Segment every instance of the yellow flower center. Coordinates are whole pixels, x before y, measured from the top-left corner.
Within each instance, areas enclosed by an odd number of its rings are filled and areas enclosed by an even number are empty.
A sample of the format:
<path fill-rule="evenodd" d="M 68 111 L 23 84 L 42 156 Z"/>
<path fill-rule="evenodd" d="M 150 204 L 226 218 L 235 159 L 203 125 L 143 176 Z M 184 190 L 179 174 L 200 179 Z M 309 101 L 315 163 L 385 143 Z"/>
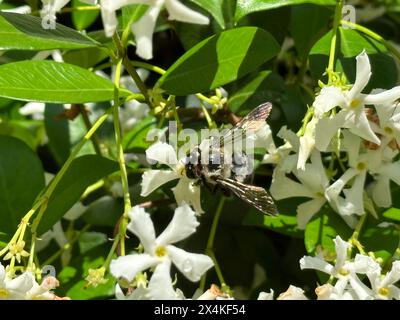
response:
<path fill-rule="evenodd" d="M 349 271 L 343 268 L 342 267 L 339 271 L 339 274 L 343 276 L 347 276 L 349 273 Z"/>
<path fill-rule="evenodd" d="M 363 162 L 359 162 L 357 165 L 357 170 L 361 171 L 366 169 L 366 164 Z"/>
<path fill-rule="evenodd" d="M 350 108 L 356 108 L 361 104 L 361 100 L 359 99 L 356 99 L 352 100 L 350 104 Z"/>
<path fill-rule="evenodd" d="M 5 289 L 1 289 L 0 287 L 0 299 L 2 298 L 4 299 L 8 297 L 9 296 L 9 292 Z"/>
<path fill-rule="evenodd" d="M 165 247 L 161 246 L 157 246 L 155 250 L 155 254 L 158 258 L 162 258 L 162 257 L 166 256 L 167 252 Z"/>
<path fill-rule="evenodd" d="M 384 287 L 379 289 L 378 293 L 383 296 L 388 296 L 389 294 L 389 289 Z"/>
<path fill-rule="evenodd" d="M 389 127 L 385 127 L 384 130 L 386 134 L 391 135 L 393 134 L 393 129 Z"/>

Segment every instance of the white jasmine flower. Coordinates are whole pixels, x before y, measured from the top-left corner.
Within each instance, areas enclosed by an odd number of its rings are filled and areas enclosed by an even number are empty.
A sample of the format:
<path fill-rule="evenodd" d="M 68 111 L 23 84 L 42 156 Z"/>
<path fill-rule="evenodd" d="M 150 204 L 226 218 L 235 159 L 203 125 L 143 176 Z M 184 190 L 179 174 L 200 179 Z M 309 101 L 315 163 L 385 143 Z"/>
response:
<path fill-rule="evenodd" d="M 258 297 L 257 300 L 273 300 L 274 292 L 271 288 L 270 292 L 260 292 Z"/>
<path fill-rule="evenodd" d="M 317 300 L 356 300 L 357 296 L 354 294 L 354 290 L 343 290 L 339 291 L 336 287 L 331 285 L 332 284 L 325 284 L 321 286 L 320 286 L 315 289 L 315 292 L 317 296 Z"/>
<path fill-rule="evenodd" d="M 356 274 L 364 272 L 364 267 L 349 261 L 348 256 L 349 243 L 344 241 L 338 236 L 333 240 L 335 244 L 336 258 L 335 265 L 330 264 L 320 257 L 316 257 L 304 256 L 300 261 L 300 265 L 301 269 L 312 269 L 320 271 L 338 279 L 335 285 L 335 294 L 341 297 L 344 296 L 344 291 L 352 289 L 359 300 L 371 299 L 370 291 L 361 281 Z"/>
<path fill-rule="evenodd" d="M 43 120 L 44 118 L 45 104 L 43 103 L 33 102 L 29 102 L 19 109 L 19 113 L 24 116 L 32 116 L 32 119 L 37 120 Z"/>
<path fill-rule="evenodd" d="M 286 176 L 284 172 L 275 170 L 270 190 L 272 196 L 277 200 L 295 197 L 304 197 L 312 199 L 297 206 L 297 221 L 299 229 L 304 230 L 309 221 L 322 207 L 326 203 L 326 199 L 324 193 L 329 184 L 329 180 L 325 173 L 325 169 L 322 162 L 320 152 L 314 151 L 311 157 L 311 163 L 305 164 L 305 170 L 293 170 L 293 173 L 300 182 L 296 182 Z"/>
<path fill-rule="evenodd" d="M 298 287 L 291 285 L 290 285 L 286 292 L 282 293 L 278 296 L 277 300 L 308 300 L 308 299 L 304 294 L 304 290 Z"/>
<path fill-rule="evenodd" d="M 146 154 L 148 161 L 155 161 L 161 164 L 164 164 L 169 166 L 171 170 L 149 170 L 144 173 L 142 177 L 142 187 L 141 196 L 147 196 L 162 185 L 173 180 L 179 179 L 179 181 L 175 188 L 172 189 L 176 200 L 179 205 L 185 202 L 193 206 L 193 207 L 197 213 L 202 213 L 204 212 L 201 207 L 200 198 L 200 187 L 197 185 L 195 180 L 187 178 L 185 174 L 185 167 L 182 161 L 178 161 L 174 148 L 169 144 L 162 142 L 157 142 L 151 146 L 146 150 Z"/>
<path fill-rule="evenodd" d="M 51 17 L 54 22 L 56 18 L 55 16 L 57 12 L 58 12 L 70 2 L 70 0 L 42 0 L 43 6 L 42 10 L 41 11 L 41 16 L 44 17 Z M 87 4 L 96 5 L 98 1 L 96 0 L 79 0 Z"/>
<path fill-rule="evenodd" d="M 379 120 L 379 124 L 373 127 L 374 131 L 379 134 L 386 137 L 396 140 L 397 145 L 400 145 L 400 106 L 398 101 L 394 103 L 381 104 L 377 105 L 375 109 Z M 375 90 L 375 92 L 382 92 L 382 90 Z"/>
<path fill-rule="evenodd" d="M 313 117 L 309 123 L 306 126 L 304 134 L 299 138 L 299 153 L 297 165 L 297 169 L 305 170 L 305 164 L 314 148 L 315 144 L 315 129 L 319 119 L 315 117 Z"/>
<path fill-rule="evenodd" d="M 316 127 L 316 147 L 321 151 L 326 151 L 329 144 L 332 138 L 339 128 L 347 128 L 354 134 L 364 139 L 379 145 L 380 141 L 372 129 L 364 111 L 365 105 L 370 105 L 392 103 L 400 97 L 400 87 L 396 87 L 392 89 L 376 94 L 365 94 L 361 93 L 368 83 L 371 76 L 371 66 L 366 52 L 362 52 L 357 58 L 357 63 L 356 78 L 355 82 L 350 90 L 345 90 L 339 87 L 331 86 L 322 88 L 320 95 L 316 98 L 314 103 L 315 115 L 321 118 L 324 113 L 331 111 L 335 107 L 339 106 L 342 110 L 338 113 L 327 118 L 320 119 Z"/>
<path fill-rule="evenodd" d="M 22 14 L 30 14 L 31 12 L 31 7 L 28 5 L 25 5 L 17 7 L 10 9 L 3 9 L 0 11 L 7 12 Z M 0 2 L 1 4 L 1 0 Z"/>
<path fill-rule="evenodd" d="M 133 4 L 144 4 L 150 6 L 142 17 L 136 22 L 131 25 L 132 31 L 135 36 L 137 49 L 136 53 L 141 57 L 145 59 L 151 59 L 153 55 L 152 50 L 152 38 L 157 19 L 163 6 L 165 6 L 169 14 L 169 19 L 190 23 L 199 24 L 208 24 L 209 20 L 207 17 L 187 7 L 177 0 L 101 0 L 103 24 L 104 24 L 105 32 L 107 36 L 112 36 L 116 29 L 118 24 L 116 13 L 116 11 L 125 6 Z"/>
<path fill-rule="evenodd" d="M 183 274 L 186 278 L 194 282 L 199 281 L 201 277 L 207 270 L 213 266 L 211 258 L 205 255 L 190 253 L 178 248 L 172 244 L 182 240 L 193 234 L 199 224 L 194 213 L 187 204 L 183 204 L 175 210 L 175 213 L 170 223 L 164 231 L 156 238 L 154 227 L 149 214 L 144 211 L 144 209 L 137 206 L 130 211 L 129 216 L 131 220 L 127 228 L 139 238 L 144 249 L 144 252 L 140 254 L 133 254 L 120 257 L 112 261 L 110 267 L 111 273 L 117 278 L 122 278 L 130 282 L 133 280 L 138 273 L 149 268 L 155 268 L 148 286 L 148 296 L 152 299 L 167 297 L 171 297 L 175 295 L 170 274 L 170 267 L 172 262 Z"/>
<path fill-rule="evenodd" d="M 392 269 L 385 275 L 381 274 L 382 270 L 379 264 L 373 259 L 369 256 L 357 255 L 355 258 L 355 264 L 365 268 L 364 272 L 367 276 L 369 280 L 371 285 L 372 291 L 376 299 L 381 299 L 386 300 L 393 299 L 400 300 L 400 288 L 394 285 L 400 281 L 400 261 L 394 261 L 392 265 Z"/>

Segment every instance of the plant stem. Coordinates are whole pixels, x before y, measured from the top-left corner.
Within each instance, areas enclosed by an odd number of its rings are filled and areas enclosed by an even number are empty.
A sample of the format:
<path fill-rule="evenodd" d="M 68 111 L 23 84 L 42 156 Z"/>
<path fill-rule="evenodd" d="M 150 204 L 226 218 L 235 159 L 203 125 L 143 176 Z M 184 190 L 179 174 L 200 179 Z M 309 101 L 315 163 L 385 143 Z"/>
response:
<path fill-rule="evenodd" d="M 89 130 L 92 126 L 92 124 L 89 118 L 88 113 L 84 105 L 81 104 L 79 105 L 80 113 L 84 122 L 86 129 Z M 102 153 L 99 141 L 96 135 L 93 135 L 91 138 L 92 143 L 96 153 L 97 154 L 101 156 L 102 156 Z"/>
<path fill-rule="evenodd" d="M 337 34 L 341 19 L 342 15 L 343 3 L 344 5 L 343 0 L 338 0 L 338 2 L 335 9 L 334 21 L 333 23 L 332 36 L 330 50 L 329 61 L 327 70 L 328 72 L 329 77 L 331 77 L 330 75 L 333 71 L 334 73 L 335 58 L 336 48 L 337 38 Z"/>
<path fill-rule="evenodd" d="M 226 286 L 222 273 L 214 253 L 214 241 L 215 239 L 216 231 L 225 202 L 225 197 L 221 196 L 220 200 L 217 207 L 216 212 L 213 219 L 210 231 L 209 237 L 207 242 L 206 253 L 210 256 L 214 263 L 214 267 L 221 285 L 222 287 Z M 201 280 L 200 285 L 200 287 L 203 291 L 205 286 L 206 278 L 206 274 L 204 274 Z"/>
<path fill-rule="evenodd" d="M 118 62 L 116 68 L 114 84 L 114 96 L 113 117 L 115 136 L 116 143 L 117 147 L 117 155 L 118 161 L 120 168 L 121 180 L 124 198 L 124 210 L 123 217 L 121 222 L 119 231 L 120 239 L 121 255 L 125 255 L 125 238 L 128 216 L 129 211 L 131 208 L 131 204 L 127 171 L 122 143 L 121 130 L 119 116 L 119 107 L 118 103 L 119 99 L 120 79 L 122 69 L 122 65 L 123 57 Z"/>
<path fill-rule="evenodd" d="M 365 254 L 365 252 L 361 244 L 358 239 L 360 234 L 361 230 L 365 223 L 367 215 L 367 213 L 365 213 L 360 219 L 349 241 L 351 244 L 355 245 L 361 254 Z M 351 253 L 351 248 L 350 251 Z"/>
<path fill-rule="evenodd" d="M 367 35 L 373 39 L 381 43 L 399 60 L 400 60 L 400 51 L 394 46 L 391 43 L 386 40 L 381 36 L 373 31 L 365 27 L 358 24 L 343 20 L 341 22 L 342 25 L 350 26 L 349 27 L 359 31 Z"/>

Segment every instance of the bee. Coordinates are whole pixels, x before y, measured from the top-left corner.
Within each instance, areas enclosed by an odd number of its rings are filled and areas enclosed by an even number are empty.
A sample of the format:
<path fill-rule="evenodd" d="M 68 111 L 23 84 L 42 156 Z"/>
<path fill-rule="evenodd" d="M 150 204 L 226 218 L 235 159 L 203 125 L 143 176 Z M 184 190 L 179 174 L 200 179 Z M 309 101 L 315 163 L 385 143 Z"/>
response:
<path fill-rule="evenodd" d="M 192 149 L 188 154 L 185 160 L 185 171 L 188 178 L 197 180 L 202 184 L 207 186 L 212 190 L 221 189 L 223 193 L 227 195 L 232 192 L 238 197 L 263 213 L 270 215 L 277 215 L 278 213 L 276 206 L 268 191 L 261 187 L 255 186 L 248 183 L 252 176 L 252 166 L 248 156 L 243 150 L 235 150 L 232 146 L 238 141 L 242 141 L 243 135 L 255 133 L 263 126 L 270 113 L 272 108 L 272 104 L 268 102 L 260 105 L 251 112 L 219 138 L 213 137 L 204 141 Z"/>

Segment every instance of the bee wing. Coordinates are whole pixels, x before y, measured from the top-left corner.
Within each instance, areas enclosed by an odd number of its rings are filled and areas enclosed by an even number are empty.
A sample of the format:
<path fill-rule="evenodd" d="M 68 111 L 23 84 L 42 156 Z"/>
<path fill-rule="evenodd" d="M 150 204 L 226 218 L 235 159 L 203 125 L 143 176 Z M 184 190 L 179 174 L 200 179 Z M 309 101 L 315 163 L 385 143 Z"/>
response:
<path fill-rule="evenodd" d="M 255 133 L 263 126 L 270 113 L 272 109 L 272 103 L 268 102 L 258 106 L 247 115 L 232 128 L 224 135 L 220 139 L 216 139 L 215 143 L 219 142 L 219 146 L 221 149 L 224 145 L 228 145 L 237 139 L 242 139 L 245 132 L 250 131 Z"/>
<path fill-rule="evenodd" d="M 278 212 L 274 201 L 268 192 L 263 188 L 242 183 L 235 180 L 219 178 L 215 180 L 222 186 L 229 189 L 241 199 L 248 203 L 263 213 L 274 216 L 278 214 Z"/>

